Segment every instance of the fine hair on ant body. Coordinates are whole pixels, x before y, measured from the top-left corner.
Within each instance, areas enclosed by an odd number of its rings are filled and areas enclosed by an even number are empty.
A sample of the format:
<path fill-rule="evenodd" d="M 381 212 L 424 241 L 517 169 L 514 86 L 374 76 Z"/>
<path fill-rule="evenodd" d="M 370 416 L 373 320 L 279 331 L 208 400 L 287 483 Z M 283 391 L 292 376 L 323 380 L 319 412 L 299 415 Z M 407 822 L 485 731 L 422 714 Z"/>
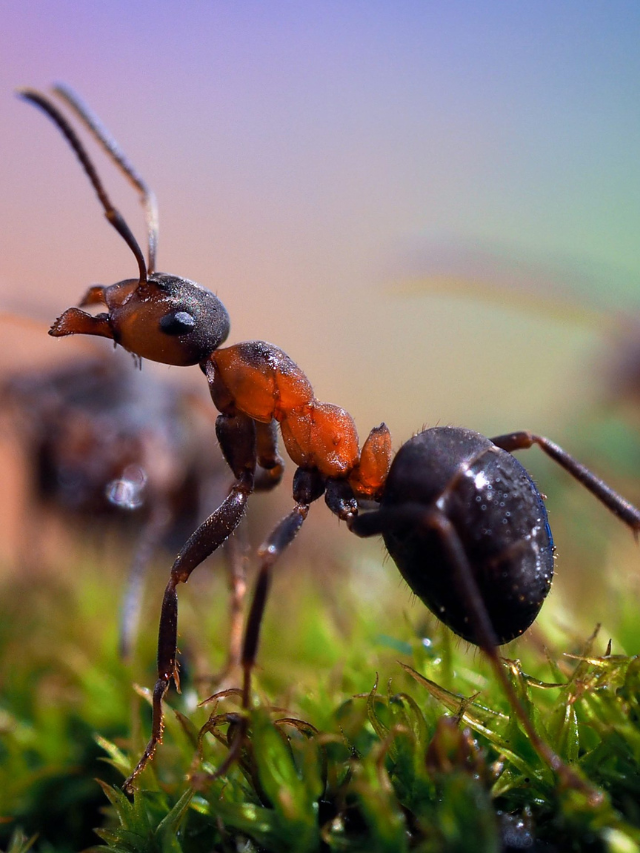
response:
<path fill-rule="evenodd" d="M 584 784 L 537 733 L 500 661 L 497 648 L 524 633 L 535 619 L 551 586 L 554 566 L 554 546 L 542 495 L 512 452 L 538 445 L 635 533 L 640 529 L 640 511 L 550 440 L 523 430 L 490 439 L 468 429 L 445 427 L 427 428 L 406 442 L 392 459 L 390 432 L 384 423 L 372 430 L 360 450 L 355 422 L 344 409 L 318 401 L 305 374 L 280 348 L 262 341 L 250 341 L 221 348 L 230 331 L 229 314 L 215 295 L 190 280 L 155 271 L 158 224 L 156 199 L 99 121 L 69 88 L 57 87 L 54 92 L 66 102 L 138 190 L 145 209 L 148 234 L 148 261 L 123 218 L 112 204 L 78 136 L 50 98 L 34 90 L 21 90 L 20 96 L 40 107 L 57 125 L 81 161 L 110 222 L 132 250 L 138 265 L 138 278 L 90 288 L 79 305 L 102 305 L 107 311 L 93 315 L 72 306 L 51 326 L 51 336 L 86 334 L 109 338 L 138 357 L 173 365 L 199 365 L 207 379 L 212 400 L 219 412 L 215 427 L 221 450 L 235 478 L 224 501 L 192 534 L 174 561 L 162 603 L 158 645 L 158 678 L 153 691 L 152 733 L 145 751 L 123 787 L 129 791 L 154 754 L 163 732 L 163 699 L 172 680 L 179 686 L 177 654 L 177 587 L 188 580 L 193 570 L 231 535 L 242 518 L 250 495 L 256 490 L 269 490 L 281 481 L 284 463 L 278 452 L 278 424 L 287 453 L 297 467 L 293 482 L 294 508 L 275 528 L 258 552 L 259 568 L 241 650 L 243 713 L 218 776 L 238 757 L 248 726 L 252 671 L 255 665 L 261 625 L 275 562 L 301 529 L 311 504 L 324 494 L 327 507 L 358 537 L 382 535 L 387 549 L 412 590 L 441 621 L 466 640 L 480 647 L 489 659 L 514 710 L 543 761 L 574 785 Z M 378 502 L 378 508 L 359 513 L 360 502 Z"/>

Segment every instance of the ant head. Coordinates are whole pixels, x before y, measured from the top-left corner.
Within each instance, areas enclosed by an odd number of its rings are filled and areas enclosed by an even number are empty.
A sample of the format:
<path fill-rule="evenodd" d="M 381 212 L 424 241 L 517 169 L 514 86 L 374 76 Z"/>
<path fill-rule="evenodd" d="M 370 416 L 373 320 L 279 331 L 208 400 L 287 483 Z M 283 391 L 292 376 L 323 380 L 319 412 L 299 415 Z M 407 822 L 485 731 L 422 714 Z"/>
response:
<path fill-rule="evenodd" d="M 108 321 L 113 339 L 135 355 L 158 362 L 183 366 L 197 364 L 205 359 L 227 339 L 230 328 L 229 316 L 221 301 L 211 292 L 189 280 L 165 273 L 153 273 L 143 284 L 136 280 L 125 281 L 103 289 L 104 303 L 108 310 Z"/>
<path fill-rule="evenodd" d="M 109 199 L 95 167 L 78 135 L 50 98 L 35 90 L 21 90 L 20 96 L 43 110 L 55 123 L 77 156 L 96 192 L 108 221 L 128 245 L 137 261 L 140 278 L 123 281 L 107 287 L 93 286 L 81 302 L 82 306 L 100 304 L 106 306 L 108 313 L 93 316 L 76 308 L 70 308 L 54 323 L 50 331 L 51 335 L 89 334 L 110 338 L 137 356 L 172 365 L 193 365 L 205 360 L 228 336 L 230 324 L 226 309 L 214 294 L 191 281 L 176 276 L 154 272 L 158 232 L 158 214 L 155 196 L 127 159 L 117 143 L 97 118 L 72 90 L 64 86 L 56 86 L 53 92 L 64 100 L 140 194 L 146 217 L 148 237 L 148 263 L 125 220 Z"/>
<path fill-rule="evenodd" d="M 97 286 L 90 288 L 80 304 L 84 306 L 100 304 L 106 306 L 108 312 L 93 316 L 76 308 L 67 309 L 54 323 L 49 333 L 56 337 L 74 334 L 88 334 L 110 338 L 136 356 L 171 365 L 186 366 L 197 364 L 204 360 L 227 339 L 230 328 L 229 316 L 221 301 L 211 292 L 186 279 L 163 273 L 152 273 L 143 283 L 136 279 L 126 280 L 107 287 Z"/>

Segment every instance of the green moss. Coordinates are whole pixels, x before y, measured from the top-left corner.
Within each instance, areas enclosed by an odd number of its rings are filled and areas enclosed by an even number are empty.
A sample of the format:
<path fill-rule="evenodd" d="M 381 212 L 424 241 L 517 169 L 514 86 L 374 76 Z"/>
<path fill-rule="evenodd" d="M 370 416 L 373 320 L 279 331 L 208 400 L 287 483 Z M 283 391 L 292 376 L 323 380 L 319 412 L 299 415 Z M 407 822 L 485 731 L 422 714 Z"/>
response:
<path fill-rule="evenodd" d="M 318 584 L 310 567 L 296 567 L 296 579 L 284 566 L 270 603 L 255 683 L 256 699 L 240 758 L 221 779 L 215 775 L 237 730 L 238 701 L 234 696 L 197 708 L 196 675 L 206 674 L 213 637 L 220 637 L 215 661 L 224 647 L 225 611 L 221 580 L 208 582 L 204 571 L 198 590 L 181 589 L 180 644 L 185 659 L 182 694 L 169 693 L 165 739 L 132 800 L 118 788 L 142 750 L 149 728 L 148 690 L 133 690 L 133 683 L 152 685 L 157 601 L 149 600 L 138 656 L 130 669 L 116 659 L 116 629 L 119 581 L 100 568 L 86 564 L 67 579 L 52 575 L 6 584 L 0 593 L 0 850 L 77 851 L 99 843 L 114 851 L 278 851 L 469 851 L 501 851 L 510 837 L 523 845 L 531 837 L 550 850 L 640 852 L 640 662 L 614 643 L 613 654 L 605 654 L 607 637 L 576 640 L 554 628 L 554 652 L 540 653 L 543 628 L 536 627 L 536 643 L 523 641 L 515 647 L 524 659 L 507 667 L 539 730 L 577 776 L 557 776 L 540 760 L 514 717 L 482 654 L 455 639 L 406 594 L 391 570 L 363 575 L 329 566 Z M 620 636 L 637 637 L 635 609 L 628 602 L 618 627 Z M 548 627 L 561 612 L 557 600 L 541 619 Z M 220 602 L 209 613 L 202 600 Z"/>

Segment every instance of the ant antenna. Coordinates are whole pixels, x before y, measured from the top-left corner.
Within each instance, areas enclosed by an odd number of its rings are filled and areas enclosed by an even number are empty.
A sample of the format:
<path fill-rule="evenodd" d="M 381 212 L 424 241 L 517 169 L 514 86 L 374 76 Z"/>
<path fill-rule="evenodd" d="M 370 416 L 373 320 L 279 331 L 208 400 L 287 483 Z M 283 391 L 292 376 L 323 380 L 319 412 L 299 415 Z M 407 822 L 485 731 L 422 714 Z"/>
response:
<path fill-rule="evenodd" d="M 144 210 L 148 236 L 148 273 L 152 274 L 155 270 L 157 251 L 159 224 L 158 206 L 156 196 L 129 161 L 119 145 L 98 117 L 79 96 L 75 91 L 65 84 L 56 84 L 53 88 L 53 92 L 65 101 L 92 134 L 130 182 L 139 192 Z"/>
<path fill-rule="evenodd" d="M 140 275 L 140 284 L 146 284 L 148 280 L 147 275 L 147 269 L 141 249 L 129 227 L 120 213 L 111 202 L 103 186 L 96 169 L 79 138 L 67 120 L 53 103 L 43 93 L 26 88 L 17 91 L 18 96 L 36 105 L 52 119 L 66 139 L 80 161 L 104 209 L 106 218 L 125 241 L 134 254 L 138 263 Z"/>

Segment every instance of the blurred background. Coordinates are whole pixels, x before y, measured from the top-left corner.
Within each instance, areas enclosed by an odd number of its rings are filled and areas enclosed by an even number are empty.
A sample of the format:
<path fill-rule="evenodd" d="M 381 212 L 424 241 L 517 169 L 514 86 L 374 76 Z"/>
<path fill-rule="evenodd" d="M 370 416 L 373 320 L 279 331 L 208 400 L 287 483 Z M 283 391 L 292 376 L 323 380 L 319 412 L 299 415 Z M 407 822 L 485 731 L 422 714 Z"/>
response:
<path fill-rule="evenodd" d="M 98 203 L 72 152 L 45 117 L 13 96 L 15 87 L 67 82 L 95 109 L 157 194 L 160 204 L 159 268 L 196 280 L 220 294 L 232 318 L 231 342 L 258 337 L 277 344 L 305 369 L 320 399 L 342 405 L 354 415 L 362 438 L 382 419 L 390 425 L 396 446 L 425 425 L 462 424 L 490 435 L 525 428 L 554 437 L 639 501 L 640 453 L 633 408 L 610 425 L 612 377 L 605 368 L 627 338 L 626 323 L 640 314 L 640 186 L 639 151 L 640 9 L 632 2 L 586 7 L 580 2 L 521 4 L 459 2 L 187 3 L 178 7 L 150 2 L 95 4 L 36 2 L 3 4 L 0 43 L 1 306 L 23 319 L 2 319 L 0 361 L 3 378 L 33 367 L 50 369 L 111 345 L 47 338 L 46 327 L 93 283 L 111 283 L 136 274 L 135 263 L 123 242 L 105 223 Z M 3 428 L 2 551 L 9 564 L 25 540 L 23 464 L 15 437 Z M 577 503 L 598 527 L 626 541 L 625 534 L 570 483 L 549 509 L 562 554 L 574 540 L 591 545 L 582 519 L 570 527 Z M 110 193 L 142 241 L 144 232 L 136 196 L 99 152 L 95 157 Z M 199 371 L 144 364 L 142 373 L 206 394 Z M 307 544 L 329 523 L 338 547 L 352 547 L 348 536 L 320 506 L 310 520 Z M 255 499 L 267 514 L 257 537 L 289 506 L 286 487 L 278 497 Z M 551 496 L 556 473 L 533 451 L 525 458 Z M 381 546 L 356 543 L 355 551 L 380 558 Z"/>

